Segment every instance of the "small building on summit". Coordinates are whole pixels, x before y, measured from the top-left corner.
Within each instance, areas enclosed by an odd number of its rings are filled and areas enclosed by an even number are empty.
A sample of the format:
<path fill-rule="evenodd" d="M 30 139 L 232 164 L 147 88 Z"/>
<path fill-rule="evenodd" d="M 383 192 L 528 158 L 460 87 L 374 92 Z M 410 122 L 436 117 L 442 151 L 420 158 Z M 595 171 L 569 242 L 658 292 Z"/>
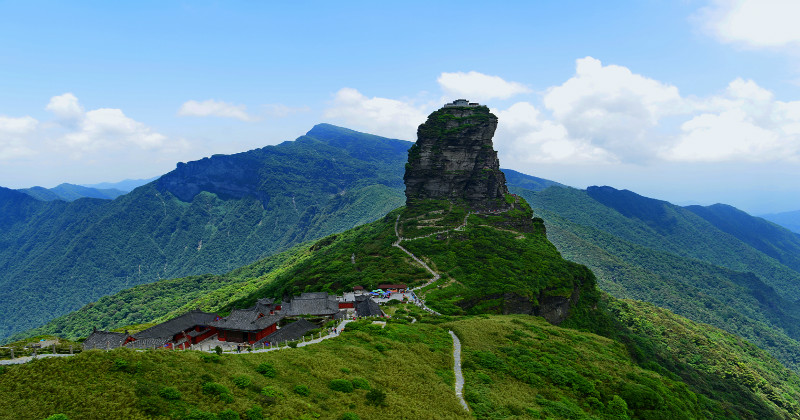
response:
<path fill-rule="evenodd" d="M 289 302 L 282 305 L 281 313 L 285 316 L 300 316 L 304 315 L 315 316 L 328 316 L 333 317 L 338 314 L 340 309 L 338 301 L 336 297 L 325 292 L 313 292 L 309 293 L 303 293 L 299 296 L 295 297 Z"/>
<path fill-rule="evenodd" d="M 478 103 L 472 103 L 468 101 L 465 99 L 458 99 L 450 103 L 448 103 L 443 106 L 444 108 L 459 107 L 477 107 L 481 105 Z"/>

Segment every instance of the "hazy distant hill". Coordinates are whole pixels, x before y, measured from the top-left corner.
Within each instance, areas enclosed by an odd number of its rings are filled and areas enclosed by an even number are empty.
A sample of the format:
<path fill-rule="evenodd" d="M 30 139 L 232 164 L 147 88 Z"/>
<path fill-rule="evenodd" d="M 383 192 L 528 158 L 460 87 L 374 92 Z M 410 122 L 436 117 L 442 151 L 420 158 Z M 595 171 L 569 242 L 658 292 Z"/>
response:
<path fill-rule="evenodd" d="M 34 198 L 44 201 L 60 200 L 67 201 L 72 201 L 83 198 L 113 199 L 126 193 L 126 191 L 113 188 L 94 188 L 67 183 L 63 183 L 53 188 L 47 189 L 39 186 L 17 190 L 29 195 Z"/>
<path fill-rule="evenodd" d="M 761 215 L 760 217 L 773 222 L 782 226 L 796 233 L 800 233 L 800 210 L 795 211 L 785 212 L 780 213 L 770 214 Z"/>
<path fill-rule="evenodd" d="M 105 182 L 94 184 L 83 184 L 82 186 L 91 188 L 102 189 L 115 189 L 120 190 L 125 192 L 129 192 L 138 187 L 146 184 L 154 180 L 158 179 L 158 176 L 146 179 L 126 179 L 122 181 L 116 182 Z"/>

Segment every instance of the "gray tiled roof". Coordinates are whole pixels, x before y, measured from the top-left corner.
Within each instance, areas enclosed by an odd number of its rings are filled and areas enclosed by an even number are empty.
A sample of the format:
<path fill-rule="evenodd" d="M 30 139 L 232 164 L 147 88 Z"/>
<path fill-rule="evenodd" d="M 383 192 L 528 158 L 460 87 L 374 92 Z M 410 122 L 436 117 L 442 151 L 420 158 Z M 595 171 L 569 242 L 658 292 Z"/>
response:
<path fill-rule="evenodd" d="M 288 325 L 287 325 L 266 337 L 259 342 L 269 342 L 272 346 L 287 341 L 291 341 L 299 339 L 309 331 L 318 328 L 318 326 L 304 319 L 300 319 Z"/>
<path fill-rule="evenodd" d="M 143 349 L 160 348 L 170 341 L 172 337 L 149 338 L 145 338 L 139 339 L 126 344 L 125 347 L 130 348 L 139 349 Z"/>
<path fill-rule="evenodd" d="M 149 328 L 133 335 L 137 340 L 145 338 L 150 338 L 171 337 L 178 333 L 195 326 L 207 326 L 219 316 L 214 313 L 206 313 L 199 310 L 194 310 L 185 314 Z"/>
<path fill-rule="evenodd" d="M 361 317 L 370 316 L 382 316 L 383 312 L 377 302 L 374 301 L 371 297 L 367 296 L 357 296 L 356 299 L 355 308 L 357 316 Z"/>
<path fill-rule="evenodd" d="M 256 308 L 246 309 L 236 309 L 231 312 L 230 315 L 218 321 L 214 321 L 208 324 L 209 325 L 220 329 L 244 331 L 260 331 L 281 320 L 284 315 L 270 315 L 266 312 L 257 310 L 258 304 Z M 264 315 L 259 317 L 260 313 Z"/>
<path fill-rule="evenodd" d="M 92 349 L 112 349 L 120 347 L 130 335 L 130 334 L 95 330 L 83 343 L 83 347 L 85 350 Z"/>
<path fill-rule="evenodd" d="M 338 302 L 335 296 L 322 292 L 316 292 L 312 293 L 302 293 L 299 297 L 295 297 L 288 303 L 282 306 L 281 312 L 286 316 L 313 315 L 333 315 L 339 312 Z"/>

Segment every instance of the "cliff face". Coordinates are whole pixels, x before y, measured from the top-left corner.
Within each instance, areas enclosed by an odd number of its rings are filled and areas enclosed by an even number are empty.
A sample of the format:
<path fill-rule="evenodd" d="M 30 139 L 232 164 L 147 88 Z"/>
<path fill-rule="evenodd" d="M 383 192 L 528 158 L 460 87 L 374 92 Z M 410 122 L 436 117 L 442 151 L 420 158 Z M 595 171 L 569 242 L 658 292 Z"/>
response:
<path fill-rule="evenodd" d="M 465 202 L 473 210 L 494 210 L 507 209 L 509 205 L 504 199 L 508 191 L 503 173 L 500 169 L 497 153 L 493 148 L 492 138 L 497 126 L 497 117 L 489 112 L 486 106 L 448 106 L 433 112 L 419 128 L 417 141 L 409 150 L 409 157 L 404 178 L 406 189 L 407 206 L 412 206 L 418 202 L 429 199 L 442 199 Z"/>

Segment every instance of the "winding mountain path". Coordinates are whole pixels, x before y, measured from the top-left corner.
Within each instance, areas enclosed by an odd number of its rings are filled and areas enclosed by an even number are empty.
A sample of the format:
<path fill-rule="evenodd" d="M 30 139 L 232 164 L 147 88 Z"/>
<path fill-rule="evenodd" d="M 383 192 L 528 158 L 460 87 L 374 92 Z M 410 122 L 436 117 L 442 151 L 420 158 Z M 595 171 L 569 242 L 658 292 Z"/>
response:
<path fill-rule="evenodd" d="M 465 410 L 469 411 L 469 408 L 463 396 L 463 392 L 464 380 L 461 368 L 461 346 L 460 341 L 451 329 L 449 332 L 453 340 L 454 373 L 455 377 L 455 393 L 461 404 Z"/>

